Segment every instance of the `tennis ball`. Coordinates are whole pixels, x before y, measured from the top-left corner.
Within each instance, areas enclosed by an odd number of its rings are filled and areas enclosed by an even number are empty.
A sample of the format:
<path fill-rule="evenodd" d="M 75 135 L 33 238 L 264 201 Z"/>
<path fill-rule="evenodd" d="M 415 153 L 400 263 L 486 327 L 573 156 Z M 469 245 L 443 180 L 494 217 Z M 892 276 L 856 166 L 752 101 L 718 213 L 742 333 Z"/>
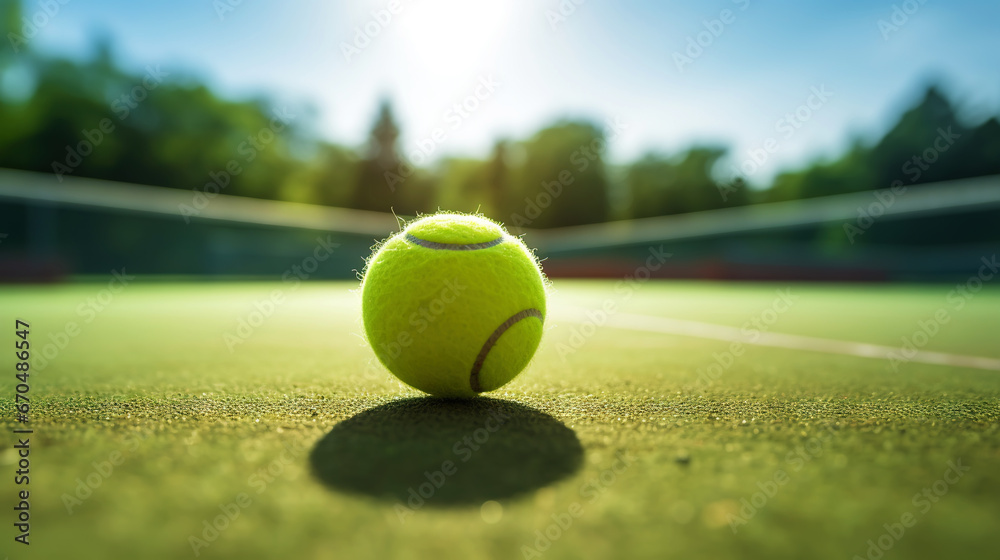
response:
<path fill-rule="evenodd" d="M 498 224 L 480 216 L 451 213 L 440 213 L 419 218 L 376 248 L 365 269 L 361 288 L 363 321 L 367 338 L 381 363 L 404 383 L 430 394 L 445 397 L 470 397 L 502 387 L 527 366 L 541 339 L 546 308 L 546 282 L 534 255 L 519 238 L 510 235 Z"/>

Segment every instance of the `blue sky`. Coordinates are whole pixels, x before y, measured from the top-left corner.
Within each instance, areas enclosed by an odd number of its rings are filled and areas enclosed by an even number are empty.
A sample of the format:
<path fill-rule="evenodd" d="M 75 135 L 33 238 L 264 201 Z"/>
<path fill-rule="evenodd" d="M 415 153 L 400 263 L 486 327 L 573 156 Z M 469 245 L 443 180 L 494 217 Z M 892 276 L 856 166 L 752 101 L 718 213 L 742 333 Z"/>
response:
<path fill-rule="evenodd" d="M 777 170 L 838 153 L 852 136 L 875 137 L 933 80 L 941 81 L 971 119 L 1000 113 L 999 33 L 1000 3 L 940 0 L 807 2 L 743 0 L 616 2 L 605 0 L 513 0 L 487 3 L 464 0 L 390 0 L 264 2 L 259 0 L 69 1 L 32 42 L 34 47 L 50 53 L 87 57 L 95 36 L 110 35 L 120 64 L 137 71 L 151 63 L 204 79 L 224 95 L 235 98 L 262 94 L 316 106 L 315 120 L 308 123 L 320 136 L 353 146 L 363 143 L 382 97 L 392 100 L 403 129 L 403 151 L 410 152 L 440 129 L 446 130 L 444 141 L 434 141 L 429 160 L 446 155 L 485 155 L 496 137 L 522 138 L 559 118 L 617 119 L 627 127 L 609 146 L 611 161 L 626 161 L 648 151 L 675 152 L 694 143 L 719 143 L 731 147 L 730 163 L 738 166 L 772 137 L 779 146 L 749 173 L 751 182 L 765 183 Z M 358 27 L 374 29 L 373 14 L 392 4 L 399 8 L 365 47 L 346 58 L 342 44 L 352 44 Z M 677 58 L 700 33 L 704 47 L 679 68 Z M 484 77 L 500 84 L 490 92 L 480 87 L 481 100 L 467 101 Z M 448 109 L 464 101 L 475 108 L 459 119 Z M 880 28 L 880 20 L 890 24 L 897 8 L 896 29 Z M 220 16 L 215 9 L 223 4 L 238 4 Z M 782 118 L 800 111 L 793 128 Z M 811 95 L 820 88 L 833 93 L 821 99 Z M 24 10 L 28 16 L 38 7 L 29 1 Z M 553 22 L 561 7 L 565 17 Z"/>

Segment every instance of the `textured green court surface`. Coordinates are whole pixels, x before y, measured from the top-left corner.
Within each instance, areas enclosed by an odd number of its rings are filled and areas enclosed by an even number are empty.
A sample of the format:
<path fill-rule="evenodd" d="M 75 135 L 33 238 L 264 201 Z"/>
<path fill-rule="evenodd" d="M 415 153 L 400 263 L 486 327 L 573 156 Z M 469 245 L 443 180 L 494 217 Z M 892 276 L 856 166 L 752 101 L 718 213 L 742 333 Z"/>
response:
<path fill-rule="evenodd" d="M 967 296 L 950 294 L 955 286 L 898 286 L 580 282 L 556 281 L 543 345 L 529 369 L 507 387 L 474 402 L 437 401 L 403 387 L 378 366 L 362 337 L 358 296 L 350 284 L 180 283 L 137 279 L 114 295 L 102 283 L 0 288 L 0 339 L 12 352 L 3 354 L 0 405 L 7 440 L 0 455 L 3 540 L 0 557 L 19 558 L 590 558 L 986 558 L 995 556 L 1000 504 L 1000 372 L 904 362 L 893 371 L 885 360 L 747 345 L 734 355 L 728 342 L 638 331 L 571 321 L 580 308 L 615 307 L 615 313 L 673 318 L 739 327 L 756 322 L 775 332 L 895 346 L 914 336 L 930 351 L 999 358 L 1000 291 L 990 286 Z M 31 376 L 31 546 L 14 543 L 14 427 L 14 318 L 28 320 L 35 361 Z M 915 335 L 944 309 L 934 336 Z"/>

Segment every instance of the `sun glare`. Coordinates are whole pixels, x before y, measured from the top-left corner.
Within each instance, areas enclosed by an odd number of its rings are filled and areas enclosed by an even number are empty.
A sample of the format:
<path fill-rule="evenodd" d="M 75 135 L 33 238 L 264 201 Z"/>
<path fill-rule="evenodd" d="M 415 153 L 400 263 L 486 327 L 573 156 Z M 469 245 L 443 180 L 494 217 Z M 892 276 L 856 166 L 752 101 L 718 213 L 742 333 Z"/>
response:
<path fill-rule="evenodd" d="M 466 68 L 489 54 L 512 29 L 518 3 L 513 1 L 499 2 L 469 2 L 465 0 L 423 0 L 410 6 L 400 15 L 399 24 L 409 54 L 429 73 L 447 72 L 449 68 Z"/>

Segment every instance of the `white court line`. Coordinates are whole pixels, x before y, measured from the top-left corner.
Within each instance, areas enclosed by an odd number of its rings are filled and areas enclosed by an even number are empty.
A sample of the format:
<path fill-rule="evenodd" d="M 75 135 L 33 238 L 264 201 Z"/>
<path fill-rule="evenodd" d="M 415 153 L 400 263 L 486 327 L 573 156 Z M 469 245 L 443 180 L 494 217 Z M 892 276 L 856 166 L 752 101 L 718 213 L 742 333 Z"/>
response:
<path fill-rule="evenodd" d="M 903 358 L 901 348 L 863 343 L 761 331 L 758 338 L 752 341 L 742 333 L 740 328 L 678 319 L 623 313 L 616 313 L 607 317 L 607 325 L 622 329 L 702 338 L 780 348 L 811 351 L 888 360 L 890 351 Z M 940 365 L 955 366 L 1000 371 L 1000 359 L 942 353 L 919 350 L 906 361 Z M 564 319 L 576 322 L 592 321 L 587 314 L 594 311 L 584 308 L 565 308 Z"/>

